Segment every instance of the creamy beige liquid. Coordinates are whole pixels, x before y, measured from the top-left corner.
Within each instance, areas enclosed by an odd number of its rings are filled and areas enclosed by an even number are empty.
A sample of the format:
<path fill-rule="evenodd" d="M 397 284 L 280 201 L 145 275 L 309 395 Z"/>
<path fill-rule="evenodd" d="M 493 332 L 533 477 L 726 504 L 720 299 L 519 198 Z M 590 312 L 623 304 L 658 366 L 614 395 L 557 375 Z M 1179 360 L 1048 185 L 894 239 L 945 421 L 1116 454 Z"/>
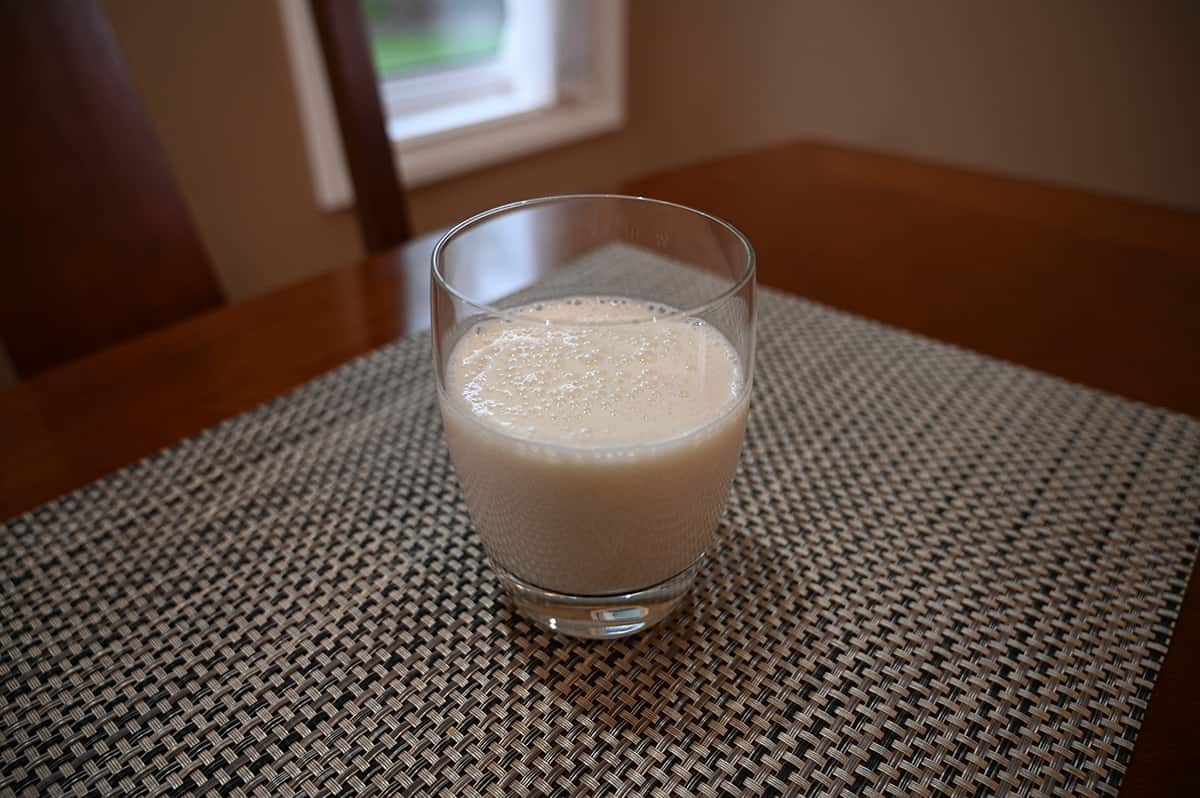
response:
<path fill-rule="evenodd" d="M 525 306 L 506 319 L 491 319 L 465 331 L 447 361 L 442 409 L 451 453 L 475 524 L 496 563 L 529 583 L 558 592 L 593 595 L 630 591 L 654 585 L 684 570 L 706 550 L 722 511 L 740 450 L 749 400 L 738 356 L 724 336 L 709 325 L 640 302 L 618 298 L 577 297 Z"/>

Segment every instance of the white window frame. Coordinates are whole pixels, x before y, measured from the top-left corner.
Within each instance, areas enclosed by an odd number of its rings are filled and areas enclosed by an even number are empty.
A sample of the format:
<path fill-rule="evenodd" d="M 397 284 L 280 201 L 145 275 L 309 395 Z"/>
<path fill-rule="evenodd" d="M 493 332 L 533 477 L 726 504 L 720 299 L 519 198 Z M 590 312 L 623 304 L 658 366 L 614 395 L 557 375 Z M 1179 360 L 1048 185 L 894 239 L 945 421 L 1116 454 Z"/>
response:
<path fill-rule="evenodd" d="M 383 87 L 382 97 L 395 157 L 405 187 L 416 187 L 622 126 L 625 118 L 625 0 L 595 0 L 583 6 L 591 16 L 583 27 L 590 36 L 591 61 L 581 81 L 577 75 L 564 93 L 557 53 L 522 71 L 535 77 L 522 86 L 509 85 L 504 68 L 482 65 L 404 79 Z M 278 0 L 317 203 L 324 210 L 341 210 L 353 202 L 353 193 L 324 64 L 307 0 Z M 561 10 L 561 0 L 509 0 L 509 14 L 530 14 L 532 19 L 516 28 L 523 35 L 548 35 L 536 29 L 539 24 L 553 24 L 553 15 Z M 528 58 L 530 53 L 546 54 L 546 48 L 529 47 L 519 40 L 507 42 L 498 59 Z M 453 110 L 429 108 L 427 97 L 456 98 Z"/>

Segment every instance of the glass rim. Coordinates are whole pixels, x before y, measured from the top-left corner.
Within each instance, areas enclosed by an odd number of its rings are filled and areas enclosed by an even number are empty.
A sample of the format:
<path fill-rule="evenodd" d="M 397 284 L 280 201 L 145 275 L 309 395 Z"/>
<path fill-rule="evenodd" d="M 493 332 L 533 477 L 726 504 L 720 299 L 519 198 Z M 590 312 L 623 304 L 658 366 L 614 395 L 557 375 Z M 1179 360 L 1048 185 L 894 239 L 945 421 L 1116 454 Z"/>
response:
<path fill-rule="evenodd" d="M 746 259 L 741 274 L 727 287 L 713 297 L 693 306 L 682 308 L 667 308 L 668 312 L 630 319 L 589 321 L 545 320 L 546 324 L 587 327 L 628 325 L 695 316 L 716 307 L 742 291 L 749 282 L 753 281 L 756 273 L 756 254 L 748 238 L 733 224 L 714 214 L 679 203 L 644 196 L 609 193 L 573 193 L 536 197 L 503 204 L 473 215 L 453 226 L 440 237 L 431 254 L 431 273 L 433 281 L 454 298 L 485 315 L 524 321 L 530 320 L 513 311 L 518 308 L 500 308 L 493 304 L 476 300 L 466 295 L 450 284 L 440 268 L 444 251 L 456 236 L 493 218 L 519 209 L 578 200 L 609 200 L 628 201 L 673 208 L 707 219 L 732 234 L 735 240 L 740 243 Z"/>

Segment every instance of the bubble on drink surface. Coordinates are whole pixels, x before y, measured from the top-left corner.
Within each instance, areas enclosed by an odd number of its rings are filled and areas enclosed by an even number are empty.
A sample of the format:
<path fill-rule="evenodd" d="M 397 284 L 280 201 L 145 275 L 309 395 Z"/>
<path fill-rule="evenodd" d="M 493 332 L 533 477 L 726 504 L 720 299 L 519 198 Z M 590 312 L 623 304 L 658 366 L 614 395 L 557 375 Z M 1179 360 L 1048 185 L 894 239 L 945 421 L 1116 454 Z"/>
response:
<path fill-rule="evenodd" d="M 447 384 L 464 386 L 459 395 L 476 414 L 515 434 L 547 441 L 598 446 L 642 444 L 687 433 L 711 414 L 713 400 L 725 396 L 730 407 L 739 394 L 740 378 L 736 355 L 724 337 L 712 327 L 659 303 L 606 296 L 541 301 L 512 309 L 505 326 L 488 326 L 488 336 L 461 343 L 448 368 Z M 647 308 L 669 316 L 643 325 Z"/>

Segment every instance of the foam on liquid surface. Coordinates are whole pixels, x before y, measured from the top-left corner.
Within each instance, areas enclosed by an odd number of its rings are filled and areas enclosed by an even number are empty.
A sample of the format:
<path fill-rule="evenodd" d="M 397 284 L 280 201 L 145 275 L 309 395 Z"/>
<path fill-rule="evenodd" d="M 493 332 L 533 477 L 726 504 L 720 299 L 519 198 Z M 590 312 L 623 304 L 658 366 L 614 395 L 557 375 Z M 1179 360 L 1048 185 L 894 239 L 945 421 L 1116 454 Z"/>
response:
<path fill-rule="evenodd" d="M 474 418 L 510 435 L 539 442 L 587 448 L 619 447 L 660 443 L 687 435 L 714 421 L 735 405 L 742 381 L 737 355 L 722 334 L 704 322 L 677 315 L 670 308 L 622 298 L 575 297 L 525 306 L 514 311 L 509 319 L 493 319 L 478 324 L 458 341 L 449 359 L 446 375 L 447 393 L 462 400 Z"/>

